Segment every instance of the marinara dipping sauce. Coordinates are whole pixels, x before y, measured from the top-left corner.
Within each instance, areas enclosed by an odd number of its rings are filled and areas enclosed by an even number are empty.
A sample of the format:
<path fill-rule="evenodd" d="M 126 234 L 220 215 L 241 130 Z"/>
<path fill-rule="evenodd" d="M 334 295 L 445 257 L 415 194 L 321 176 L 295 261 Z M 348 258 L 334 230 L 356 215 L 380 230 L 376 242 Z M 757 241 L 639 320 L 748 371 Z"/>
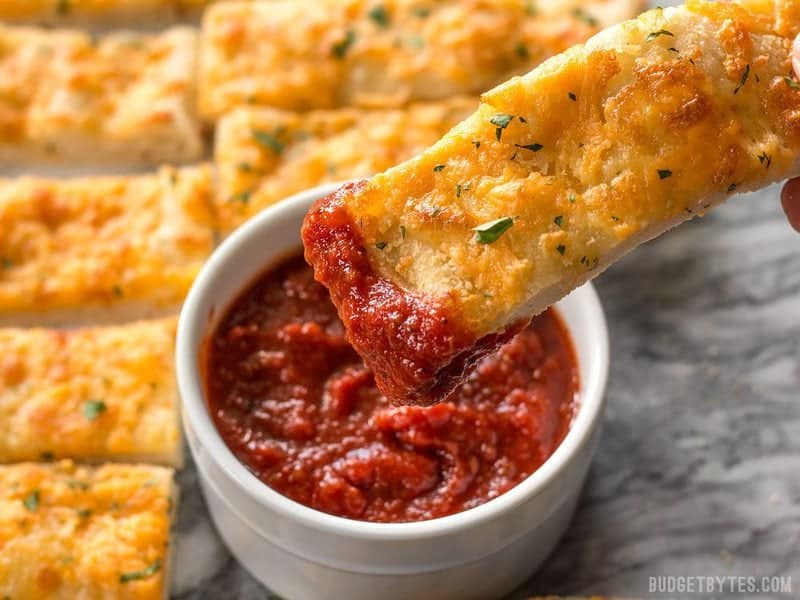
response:
<path fill-rule="evenodd" d="M 218 429 L 230 449 L 258 478 L 281 494 L 315 509 L 343 517 L 380 522 L 407 522 L 436 518 L 475 507 L 509 490 L 535 471 L 551 455 L 566 434 L 576 410 L 578 371 L 569 335 L 555 312 L 547 310 L 495 354 L 488 355 L 446 402 L 428 407 L 391 405 L 375 387 L 372 375 L 346 340 L 344 330 L 325 288 L 314 280 L 312 271 L 299 255 L 265 272 L 231 305 L 206 346 L 205 380 L 210 411 Z"/>

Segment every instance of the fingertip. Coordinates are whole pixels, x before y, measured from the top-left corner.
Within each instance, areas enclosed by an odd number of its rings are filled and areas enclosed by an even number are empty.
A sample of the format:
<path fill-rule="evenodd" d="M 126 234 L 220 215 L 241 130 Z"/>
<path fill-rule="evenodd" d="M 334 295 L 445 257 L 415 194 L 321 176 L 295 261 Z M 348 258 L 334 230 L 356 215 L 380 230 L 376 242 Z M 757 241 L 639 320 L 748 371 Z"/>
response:
<path fill-rule="evenodd" d="M 786 183 L 781 194 L 781 201 L 782 205 L 790 224 L 796 231 L 800 232 L 800 179 L 793 179 Z"/>

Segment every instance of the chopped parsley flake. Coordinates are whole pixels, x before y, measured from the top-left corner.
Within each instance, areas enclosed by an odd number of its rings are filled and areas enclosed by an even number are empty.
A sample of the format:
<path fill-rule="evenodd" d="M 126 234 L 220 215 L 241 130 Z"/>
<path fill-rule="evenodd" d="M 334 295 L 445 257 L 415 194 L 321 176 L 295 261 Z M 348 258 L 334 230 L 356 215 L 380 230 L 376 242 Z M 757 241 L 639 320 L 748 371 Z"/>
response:
<path fill-rule="evenodd" d="M 401 239 L 405 239 L 406 235 L 406 228 L 404 225 L 400 225 L 399 230 L 400 228 Z"/>
<path fill-rule="evenodd" d="M 570 193 L 568 197 L 569 202 L 574 204 L 576 200 L 576 197 L 574 193 Z"/>
<path fill-rule="evenodd" d="M 741 88 L 744 86 L 748 79 L 750 71 L 750 64 L 748 63 L 745 68 L 742 74 L 739 85 L 734 89 L 734 95 L 738 94 Z"/>
<path fill-rule="evenodd" d="M 515 50 L 516 55 L 521 59 L 526 59 L 529 57 L 529 53 L 527 47 L 521 42 L 516 45 Z"/>
<path fill-rule="evenodd" d="M 757 157 L 760 163 L 766 167 L 768 169 L 771 165 L 771 157 L 772 156 L 768 155 L 765 151 Z"/>
<path fill-rule="evenodd" d="M 662 29 L 657 31 L 649 33 L 646 38 L 646 42 L 651 42 L 661 36 L 665 36 L 674 37 L 674 33 L 664 29 Z"/>
<path fill-rule="evenodd" d="M 659 178 L 663 180 L 664 179 L 671 177 L 673 173 L 672 172 L 671 170 L 664 169 L 660 169 L 656 172 L 658 172 Z"/>
<path fill-rule="evenodd" d="M 513 219 L 510 217 L 501 217 L 501 218 L 488 222 L 473 228 L 476 233 L 476 241 L 481 244 L 489 244 L 494 242 L 513 225 Z"/>
<path fill-rule="evenodd" d="M 339 60 L 344 59 L 350 47 L 355 41 L 356 36 L 354 30 L 348 30 L 344 38 L 340 41 L 334 44 L 332 48 L 332 55 Z"/>
<path fill-rule="evenodd" d="M 263 146 L 269 149 L 277 155 L 281 154 L 285 148 L 285 144 L 279 140 L 276 134 L 271 133 L 259 130 L 252 130 L 253 139 Z"/>
<path fill-rule="evenodd" d="M 87 420 L 92 421 L 96 419 L 107 410 L 107 405 L 101 400 L 88 400 L 83 406 L 83 414 Z"/>
<path fill-rule="evenodd" d="M 252 172 L 253 168 L 252 167 L 249 163 L 245 162 L 241 162 L 240 164 L 239 162 L 238 168 L 240 171 L 247 172 Z"/>
<path fill-rule="evenodd" d="M 502 113 L 493 116 L 490 120 L 490 123 L 496 126 L 496 138 L 499 142 L 502 136 L 502 132 L 508 125 L 512 121 L 514 117 L 513 115 L 503 114 Z"/>
<path fill-rule="evenodd" d="M 595 27 L 599 24 L 596 18 L 588 14 L 581 9 L 580 8 L 576 8 L 573 13 L 574 17 L 582 21 L 591 27 Z"/>
<path fill-rule="evenodd" d="M 612 221 L 617 222 L 621 221 L 620 217 L 613 215 L 611 215 L 611 217 Z"/>
<path fill-rule="evenodd" d="M 573 102 L 577 101 L 577 97 L 575 93 L 571 92 L 569 92 L 568 95 L 569 99 L 573 101 Z"/>
<path fill-rule="evenodd" d="M 90 516 L 92 511 L 89 509 L 84 508 L 82 509 L 77 509 L 77 511 L 76 511 L 78 515 L 81 519 L 85 519 L 89 517 Z"/>
<path fill-rule="evenodd" d="M 379 26 L 386 29 L 389 25 L 389 17 L 388 13 L 386 9 L 383 5 L 375 5 L 368 13 L 368 17 L 375 23 Z"/>
<path fill-rule="evenodd" d="M 425 7 L 416 7 L 412 9 L 412 13 L 416 16 L 420 18 L 425 18 L 429 16 L 431 12 L 429 8 Z"/>
<path fill-rule="evenodd" d="M 525 145 L 515 144 L 516 147 L 523 149 L 529 150 L 533 152 L 537 152 L 541 150 L 543 147 L 543 145 L 536 143 L 532 143 L 534 144 L 529 144 Z"/>
<path fill-rule="evenodd" d="M 13 265 L 13 261 L 8 257 L 3 256 L 5 257 L 2 257 L 2 268 L 4 269 L 8 269 L 12 267 Z"/>
<path fill-rule="evenodd" d="M 566 249 L 565 245 L 561 244 L 559 244 L 556 248 L 559 254 L 563 256 L 565 253 Z"/>
<path fill-rule="evenodd" d="M 445 165 L 444 164 L 440 164 L 435 166 L 434 166 L 433 170 L 434 172 L 438 172 L 442 171 L 445 167 Z"/>
<path fill-rule="evenodd" d="M 730 193 L 734 192 L 737 188 L 737 184 L 735 183 L 731 183 L 727 189 L 727 192 Z"/>
<path fill-rule="evenodd" d="M 252 190 L 245 190 L 232 196 L 231 199 L 233 201 L 237 201 L 246 204 L 248 203 L 252 194 Z"/>
<path fill-rule="evenodd" d="M 787 76 L 788 77 L 784 77 L 784 80 L 789 87 L 793 90 L 797 91 L 800 90 L 800 82 L 792 78 Z"/>
<path fill-rule="evenodd" d="M 472 142 L 476 149 L 479 149 L 481 144 L 481 141 L 477 140 L 473 140 Z"/>
<path fill-rule="evenodd" d="M 461 197 L 462 192 L 470 189 L 470 183 L 467 183 L 463 184 L 457 184 L 456 189 L 456 197 Z"/>
<path fill-rule="evenodd" d="M 563 216 L 561 215 L 559 215 L 554 218 L 554 223 L 559 227 L 561 227 L 563 222 Z"/>
<path fill-rule="evenodd" d="M 375 244 L 375 247 L 380 250 L 382 250 L 386 248 L 387 244 L 388 243 L 383 241 Z"/>
<path fill-rule="evenodd" d="M 140 571 L 129 572 L 120 574 L 119 581 L 121 583 L 125 583 L 138 580 L 146 579 L 157 573 L 161 568 L 161 559 L 156 559 L 155 561 Z"/>
<path fill-rule="evenodd" d="M 26 509 L 31 512 L 35 512 L 38 508 L 40 504 L 40 493 L 38 489 L 35 489 L 28 494 L 22 501 L 23 504 Z"/>
<path fill-rule="evenodd" d="M 533 1 L 532 0 L 527 3 L 526 10 L 526 14 L 530 16 L 534 16 L 538 13 L 538 9 Z"/>

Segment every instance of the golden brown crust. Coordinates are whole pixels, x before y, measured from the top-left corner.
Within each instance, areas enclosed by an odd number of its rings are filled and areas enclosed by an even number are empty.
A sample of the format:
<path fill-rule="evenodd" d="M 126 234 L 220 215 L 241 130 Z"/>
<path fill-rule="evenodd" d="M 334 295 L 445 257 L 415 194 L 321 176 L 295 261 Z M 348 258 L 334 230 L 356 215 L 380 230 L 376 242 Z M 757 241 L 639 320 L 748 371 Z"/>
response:
<path fill-rule="evenodd" d="M 24 463 L 0 467 L 0 597 L 18 600 L 67 600 L 112 597 L 121 600 L 159 600 L 167 596 L 169 535 L 175 495 L 172 469 L 141 465 L 108 465 L 96 468 L 76 466 L 69 460 L 55 464 Z"/>
<path fill-rule="evenodd" d="M 213 120 L 238 105 L 247 103 L 302 110 L 352 105 L 372 108 L 399 107 L 409 102 L 477 94 L 511 75 L 524 72 L 542 60 L 586 38 L 603 25 L 639 14 L 643 3 L 639 0 L 595 0 L 588 3 L 575 0 L 552 0 L 538 4 L 535 11 L 527 0 L 448 0 L 433 2 L 414 0 L 389 0 L 377 5 L 369 0 L 319 0 L 313 12 L 294 0 L 254 2 L 227 2 L 210 7 L 204 15 L 199 83 L 199 106 L 202 117 Z"/>
<path fill-rule="evenodd" d="M 751 190 L 798 173 L 800 162 L 800 84 L 790 78 L 790 46 L 800 22 L 790 26 L 775 15 L 793 14 L 799 0 L 763 2 L 765 12 L 751 13 L 737 5 L 694 1 L 686 6 L 648 12 L 640 18 L 612 28 L 550 60 L 527 75 L 512 79 L 484 95 L 479 109 L 426 152 L 375 177 L 343 199 L 376 273 L 410 293 L 432 298 L 448 306 L 456 325 L 478 339 L 537 313 L 603 269 L 630 249 L 721 201 L 734 192 Z M 500 219 L 514 224 L 489 243 L 482 243 L 474 228 Z"/>
<path fill-rule="evenodd" d="M 134 460 L 179 466 L 181 462 L 181 440 L 173 366 L 176 318 L 111 327 L 70 330 L 28 329 L 0 329 L 0 462 L 69 458 L 84 460 Z"/>
<path fill-rule="evenodd" d="M 214 223 L 211 207 L 212 184 L 210 166 L 177 169 L 165 167 L 153 175 L 92 178 L 57 181 L 32 178 L 0 179 L 0 314 L 5 324 L 19 323 L 19 316 L 34 315 L 39 323 L 67 319 L 82 311 L 90 311 L 95 323 L 103 312 L 129 313 L 128 308 L 143 312 L 176 307 L 183 299 L 200 267 L 214 247 Z"/>
<path fill-rule="evenodd" d="M 74 30 L 50 30 L 0 25 L 0 160 L 8 165 L 29 161 L 93 164 L 158 164 L 162 162 L 185 162 L 200 159 L 203 149 L 199 123 L 194 116 L 194 78 L 196 35 L 190 28 L 174 28 L 157 35 L 118 33 L 96 38 Z"/>
<path fill-rule="evenodd" d="M 221 231 L 228 232 L 267 206 L 298 192 L 328 182 L 368 176 L 393 166 L 425 149 L 476 108 L 479 101 L 473 98 L 454 98 L 439 102 L 413 105 L 403 109 L 369 111 L 358 109 L 343 109 L 331 111 L 315 111 L 303 114 L 266 108 L 244 107 L 235 110 L 221 119 L 217 125 L 215 159 L 219 180 L 215 200 Z"/>

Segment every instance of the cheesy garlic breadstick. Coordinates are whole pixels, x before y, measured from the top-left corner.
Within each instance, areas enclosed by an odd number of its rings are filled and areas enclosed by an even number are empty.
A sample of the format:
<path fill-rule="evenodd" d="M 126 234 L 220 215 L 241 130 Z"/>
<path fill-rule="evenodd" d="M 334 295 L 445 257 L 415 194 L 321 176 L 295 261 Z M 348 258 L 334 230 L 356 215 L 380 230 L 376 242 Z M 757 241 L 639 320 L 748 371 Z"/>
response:
<path fill-rule="evenodd" d="M 316 0 L 310 9 L 308 3 L 295 0 L 219 2 L 204 13 L 198 79 L 198 105 L 201 116 L 211 122 L 238 105 L 253 104 L 295 110 L 356 106 L 366 108 L 394 108 L 412 102 L 444 99 L 457 95 L 474 95 L 585 39 L 602 27 L 634 16 L 642 10 L 642 0 L 550 0 L 536 4 L 523 0 Z"/>
<path fill-rule="evenodd" d="M 800 83 L 791 76 L 790 47 L 800 28 L 800 0 L 756 0 L 734 3 L 692 1 L 680 7 L 654 10 L 604 32 L 485 94 L 479 109 L 426 152 L 369 180 L 346 187 L 318 203 L 307 216 L 303 232 L 306 254 L 320 281 L 329 287 L 352 343 L 373 370 L 381 391 L 397 401 L 428 403 L 445 397 L 471 363 L 506 339 L 535 314 L 597 274 L 634 247 L 703 212 L 737 192 L 753 190 L 800 173 Z"/>

